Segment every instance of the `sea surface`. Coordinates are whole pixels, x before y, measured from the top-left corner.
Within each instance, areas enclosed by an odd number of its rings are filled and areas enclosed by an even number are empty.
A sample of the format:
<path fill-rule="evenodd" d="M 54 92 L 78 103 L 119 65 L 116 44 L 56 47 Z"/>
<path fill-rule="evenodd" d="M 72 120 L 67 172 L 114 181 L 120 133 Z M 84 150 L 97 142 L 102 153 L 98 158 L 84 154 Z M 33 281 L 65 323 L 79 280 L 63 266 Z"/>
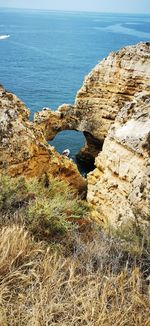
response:
<path fill-rule="evenodd" d="M 30 10 L 4 9 L 0 8 L 0 36 L 5 35 L 10 35 L 10 37 L 0 38 L 0 83 L 4 85 L 7 90 L 13 92 L 25 102 L 26 106 L 31 109 L 31 119 L 35 112 L 40 110 L 44 107 L 49 107 L 56 111 L 58 106 L 64 103 L 73 103 L 75 98 L 76 93 L 80 88 L 85 77 L 97 63 L 111 52 L 128 45 L 135 44 L 141 41 L 150 41 L 150 15 L 143 15 L 96 13 L 78 12 L 69 12 Z M 60 153 L 66 148 L 71 149 L 71 157 L 75 160 L 75 155 L 84 143 L 84 137 L 81 133 L 73 131 L 65 131 L 57 135 L 55 139 L 51 142 Z"/>

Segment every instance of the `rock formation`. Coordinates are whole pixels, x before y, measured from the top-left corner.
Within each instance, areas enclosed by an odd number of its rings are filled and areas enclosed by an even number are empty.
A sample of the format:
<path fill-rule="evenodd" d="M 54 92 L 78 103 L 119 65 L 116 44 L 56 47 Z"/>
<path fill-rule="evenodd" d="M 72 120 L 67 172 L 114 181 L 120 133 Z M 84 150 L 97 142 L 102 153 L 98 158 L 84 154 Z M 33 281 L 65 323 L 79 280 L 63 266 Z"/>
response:
<path fill-rule="evenodd" d="M 149 172 L 150 168 L 149 157 L 149 134 L 150 130 L 149 121 L 149 114 L 150 108 L 149 104 L 150 86 L 150 43 L 146 42 L 124 48 L 115 53 L 112 53 L 95 67 L 90 74 L 86 77 L 82 87 L 77 94 L 75 104 L 71 106 L 67 105 L 61 106 L 56 113 L 47 110 L 36 114 L 35 118 L 35 122 L 38 126 L 42 125 L 42 129 L 48 139 L 51 139 L 59 131 L 67 129 L 73 129 L 82 131 L 86 138 L 86 147 L 81 150 L 77 157 L 85 163 L 90 162 L 96 158 L 96 169 L 88 176 L 88 201 L 93 205 L 94 209 L 93 215 L 104 222 L 108 221 L 112 224 L 122 223 L 128 219 L 132 221 L 136 219 L 144 221 L 148 220 L 150 216 L 149 179 Z"/>
<path fill-rule="evenodd" d="M 147 225 L 150 218 L 150 199 L 149 195 L 150 189 L 150 43 L 146 42 L 124 48 L 115 53 L 111 53 L 108 57 L 98 64 L 86 78 L 82 87 L 77 94 L 75 105 L 63 105 L 55 112 L 46 108 L 35 114 L 34 123 L 29 122 L 28 117 L 29 113 L 25 106 L 13 95 L 1 89 L 0 114 L 0 133 L 2 146 L 0 150 L 1 158 L 1 170 L 5 169 L 12 175 L 39 176 L 46 172 L 51 175 L 59 175 L 66 178 L 79 189 L 83 186 L 84 182 L 73 163 L 66 158 L 61 157 L 46 141 L 54 138 L 57 133 L 63 130 L 78 130 L 84 133 L 86 140 L 85 148 L 81 149 L 78 158 L 85 163 L 91 164 L 95 161 L 96 169 L 88 175 L 88 193 L 87 197 L 93 208 L 93 216 L 103 222 L 119 226 L 129 221 Z"/>
<path fill-rule="evenodd" d="M 103 222 L 115 226 L 125 225 L 130 222 L 133 224 L 147 226 L 150 221 L 150 94 L 142 92 L 137 94 L 132 102 L 126 103 L 119 113 L 114 123 L 110 129 L 104 143 L 103 149 L 96 159 L 96 169 L 88 175 L 88 200 L 93 206 L 93 217 L 97 218 Z"/>
<path fill-rule="evenodd" d="M 45 129 L 45 135 L 48 140 L 52 139 L 59 131 L 66 130 L 78 130 L 84 132 L 86 140 L 86 144 L 84 149 L 82 149 L 78 156 L 81 160 L 88 161 L 97 156 L 102 147 L 105 138 L 111 125 L 114 121 L 116 116 L 119 111 L 127 101 L 131 101 L 134 97 L 135 93 L 145 90 L 149 82 L 150 74 L 150 43 L 139 43 L 138 45 L 126 47 L 117 52 L 113 52 L 106 58 L 97 65 L 85 79 L 82 87 L 77 94 L 75 104 L 73 105 L 62 105 L 55 113 L 48 109 L 40 112 L 35 115 L 35 121 L 39 126 L 41 123 L 44 132 Z"/>
<path fill-rule="evenodd" d="M 1 86 L 0 89 L 0 172 L 5 172 L 13 176 L 23 175 L 26 177 L 40 177 L 45 174 L 48 178 L 55 177 L 59 177 L 60 179 L 64 179 L 76 190 L 82 193 L 85 188 L 86 182 L 79 173 L 75 164 L 69 159 L 58 154 L 53 147 L 49 145 L 46 141 L 42 131 L 35 127 L 33 123 L 29 121 L 29 111 L 22 102 L 14 95 L 8 92 Z"/>

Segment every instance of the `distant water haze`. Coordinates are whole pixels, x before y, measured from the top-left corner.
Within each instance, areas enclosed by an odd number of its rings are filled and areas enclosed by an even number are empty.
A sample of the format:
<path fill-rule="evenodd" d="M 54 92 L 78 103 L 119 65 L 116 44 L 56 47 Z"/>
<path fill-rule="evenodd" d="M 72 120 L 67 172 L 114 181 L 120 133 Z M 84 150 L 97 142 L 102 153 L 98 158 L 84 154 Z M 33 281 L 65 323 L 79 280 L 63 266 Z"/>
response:
<path fill-rule="evenodd" d="M 43 9 L 56 10 L 75 11 L 73 10 L 79 11 L 112 12 L 138 13 L 150 13 L 150 1 L 148 0 L 128 0 L 124 1 L 114 0 L 104 0 L 106 1 L 100 0 L 78 0 L 74 1 L 62 0 L 54 0 L 56 1 L 48 0 L 37 0 L 39 1 L 31 0 L 21 0 L 23 1 L 17 0 L 0 0 L 0 6 L 7 7 L 24 8 Z"/>
<path fill-rule="evenodd" d="M 30 109 L 32 118 L 36 111 L 40 110 L 44 107 L 49 107 L 56 111 L 58 106 L 64 103 L 74 104 L 75 97 L 83 82 L 84 78 L 98 62 L 108 55 L 112 51 L 118 50 L 122 47 L 144 41 L 150 41 L 150 15 L 141 15 L 90 13 L 69 13 L 61 12 L 21 10 L 12 10 L 0 9 L 0 36 L 10 35 L 10 38 L 0 39 L 0 55 L 1 59 L 0 70 L 0 83 L 23 100 Z M 74 160 L 76 154 L 84 143 L 84 136 L 80 133 L 73 131 L 68 131 L 58 134 L 52 143 L 61 154 L 65 148 L 69 148 L 71 152 L 71 156 Z"/>

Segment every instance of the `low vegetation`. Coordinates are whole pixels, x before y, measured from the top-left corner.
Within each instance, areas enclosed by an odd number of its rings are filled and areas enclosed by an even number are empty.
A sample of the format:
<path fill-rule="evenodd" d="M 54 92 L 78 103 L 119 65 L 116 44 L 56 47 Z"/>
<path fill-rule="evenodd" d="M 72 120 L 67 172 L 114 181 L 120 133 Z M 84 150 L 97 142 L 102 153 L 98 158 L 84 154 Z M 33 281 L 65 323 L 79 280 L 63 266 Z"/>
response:
<path fill-rule="evenodd" d="M 34 180 L 26 182 L 23 178 L 12 179 L 1 175 L 0 180 L 0 299 L 0 326 L 14 325 L 18 326 L 27 325 L 42 326 L 46 325 L 73 326 L 112 326 L 150 326 L 150 314 L 149 301 L 150 297 L 149 276 L 150 269 L 149 265 L 150 249 L 147 234 L 139 235 L 133 232 L 125 237 L 125 233 L 118 235 L 104 232 L 96 225 L 89 220 L 90 211 L 86 202 L 80 200 L 70 191 L 65 183 L 58 180 L 48 182 L 45 176 L 41 181 Z"/>

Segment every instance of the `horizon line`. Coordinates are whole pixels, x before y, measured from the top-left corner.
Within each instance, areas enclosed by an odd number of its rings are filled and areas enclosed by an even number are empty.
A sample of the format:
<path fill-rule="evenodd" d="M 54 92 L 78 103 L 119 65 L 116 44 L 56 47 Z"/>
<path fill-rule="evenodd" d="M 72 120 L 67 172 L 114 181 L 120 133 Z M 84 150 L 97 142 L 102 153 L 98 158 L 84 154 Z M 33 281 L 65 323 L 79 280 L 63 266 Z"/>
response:
<path fill-rule="evenodd" d="M 59 12 L 74 13 L 72 12 L 77 13 L 95 13 L 110 14 L 114 13 L 115 14 L 127 14 L 144 15 L 150 15 L 150 12 L 146 13 L 148 12 L 121 12 L 117 11 L 119 12 L 113 11 L 98 11 L 90 10 L 92 11 L 86 10 L 71 10 L 59 9 L 37 8 L 20 7 L 8 7 L 0 6 L 1 9 L 16 10 L 29 10 L 42 11 Z"/>

